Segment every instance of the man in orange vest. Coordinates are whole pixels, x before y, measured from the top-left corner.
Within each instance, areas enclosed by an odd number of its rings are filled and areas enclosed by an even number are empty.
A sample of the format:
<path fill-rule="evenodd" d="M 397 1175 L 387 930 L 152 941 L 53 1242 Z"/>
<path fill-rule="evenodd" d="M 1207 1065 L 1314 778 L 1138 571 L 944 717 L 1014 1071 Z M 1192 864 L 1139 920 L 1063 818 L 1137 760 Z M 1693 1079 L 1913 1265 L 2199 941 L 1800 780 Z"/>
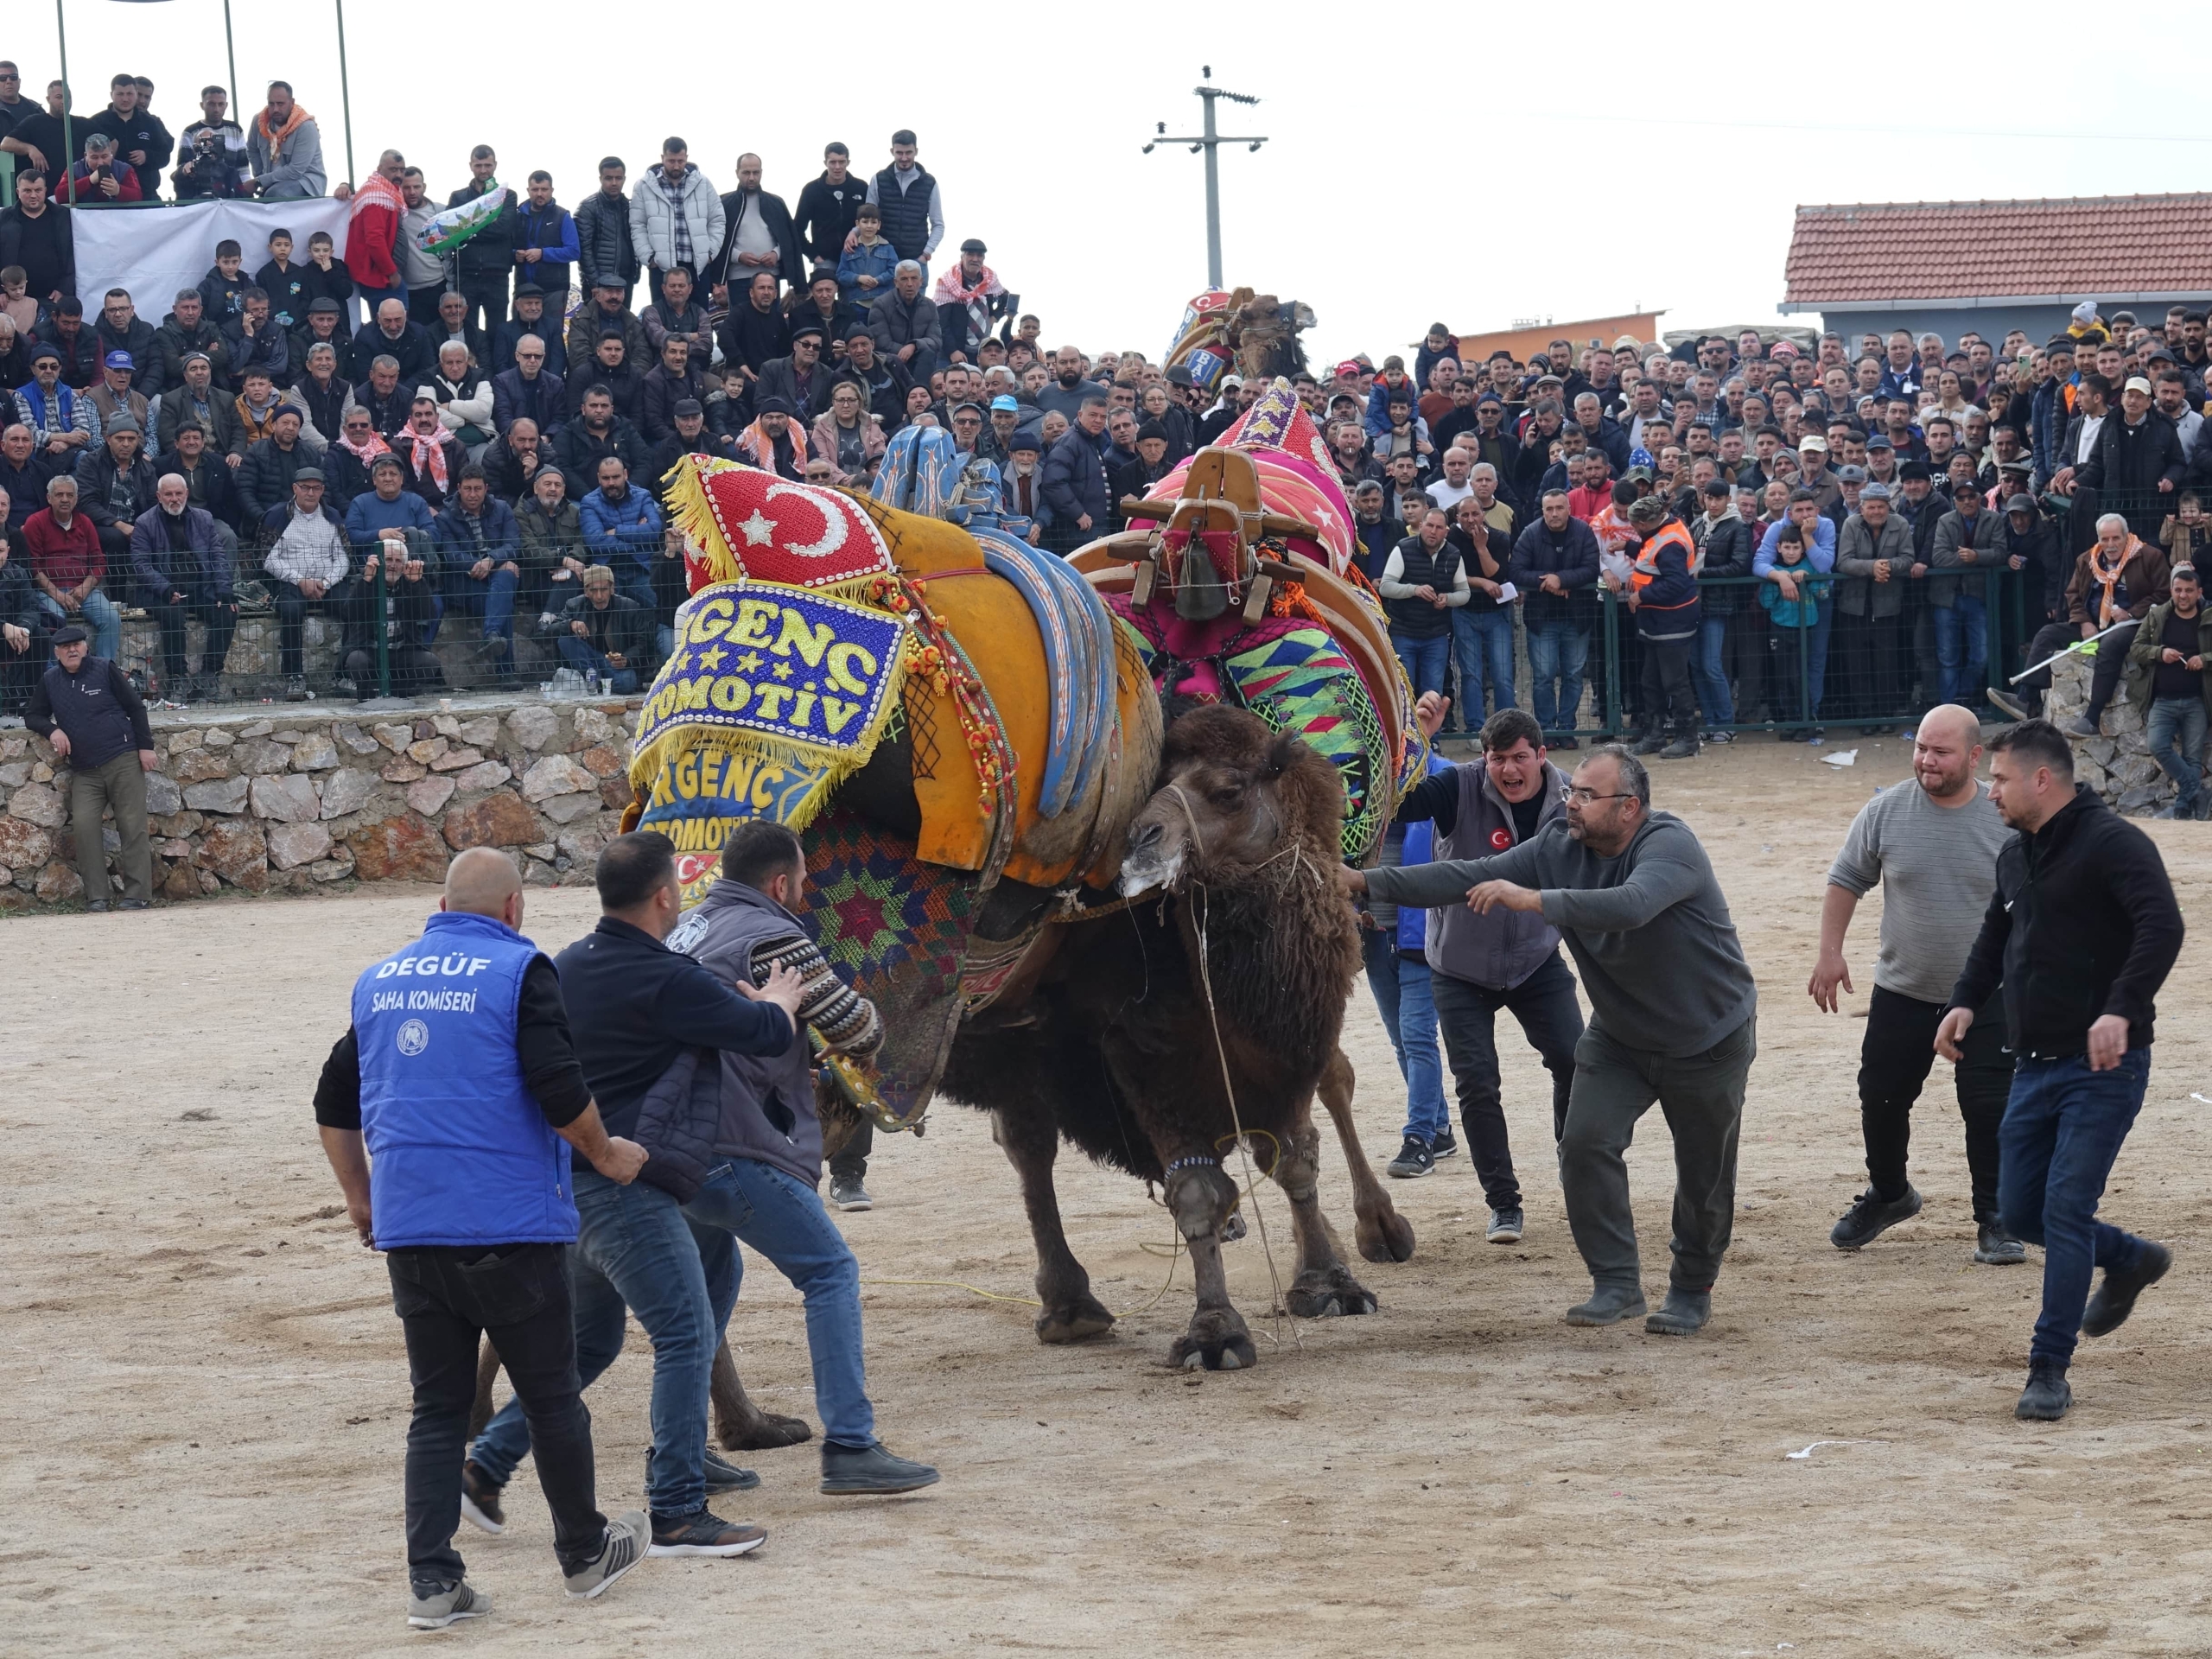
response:
<path fill-rule="evenodd" d="M 1629 524 L 1641 537 L 1627 593 L 1642 650 L 1642 728 L 1633 751 L 1638 754 L 1655 753 L 1666 759 L 1694 757 L 1700 749 L 1698 717 L 1689 665 L 1700 624 L 1700 605 L 1696 576 L 1700 556 L 1693 538 L 1661 494 L 1640 497 L 1628 510 Z"/>

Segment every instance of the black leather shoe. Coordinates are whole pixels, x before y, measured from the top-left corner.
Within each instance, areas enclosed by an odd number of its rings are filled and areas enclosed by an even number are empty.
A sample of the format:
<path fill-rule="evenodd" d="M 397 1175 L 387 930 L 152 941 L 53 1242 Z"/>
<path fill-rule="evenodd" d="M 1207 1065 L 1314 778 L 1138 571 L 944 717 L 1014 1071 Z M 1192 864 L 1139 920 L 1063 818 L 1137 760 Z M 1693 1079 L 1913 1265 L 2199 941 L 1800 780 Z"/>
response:
<path fill-rule="evenodd" d="M 2028 1383 L 2016 1405 L 2015 1418 L 2025 1421 L 2057 1421 L 2064 1416 L 2072 1402 L 2065 1366 L 2052 1359 L 2032 1359 Z"/>

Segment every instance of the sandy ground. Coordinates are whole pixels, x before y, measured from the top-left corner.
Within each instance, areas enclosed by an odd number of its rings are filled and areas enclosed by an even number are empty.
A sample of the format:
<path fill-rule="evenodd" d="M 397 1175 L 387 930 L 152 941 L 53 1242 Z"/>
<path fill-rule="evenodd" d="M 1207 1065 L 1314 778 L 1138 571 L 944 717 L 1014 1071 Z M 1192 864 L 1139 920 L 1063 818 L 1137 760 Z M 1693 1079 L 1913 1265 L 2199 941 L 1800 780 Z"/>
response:
<path fill-rule="evenodd" d="M 820 1497 L 811 1447 L 758 1456 L 764 1489 L 723 1510 L 769 1527 L 770 1546 L 741 1562 L 650 1561 L 598 1604 L 563 1600 L 543 1506 L 527 1481 L 511 1490 L 509 1535 L 460 1541 L 497 1615 L 434 1639 L 405 1633 L 399 1491 L 406 1373 L 382 1270 L 336 1217 L 308 1103 L 357 969 L 408 938 L 428 905 L 423 892 L 10 922 L 0 1115 L 10 1156 L 0 1217 L 1 1651 L 372 1654 L 432 1639 L 499 1653 L 649 1651 L 703 1638 L 795 1653 L 1103 1652 L 1961 1655 L 2212 1652 L 2212 1455 L 2203 1294 L 2212 1262 L 2200 1089 L 2212 1090 L 2200 999 L 2209 953 L 2196 933 L 2168 988 L 2149 1102 L 2114 1175 L 2106 1214 L 2174 1243 L 2180 1262 L 2119 1337 L 2085 1347 L 2064 1424 L 2014 1421 L 2040 1269 L 1974 1268 L 1960 1128 L 1947 1090 L 1925 1103 L 1914 1166 L 1926 1211 L 1861 1255 L 1839 1255 L 1825 1234 L 1861 1180 L 1853 1019 L 1818 1016 L 1805 995 L 1824 865 L 1869 786 L 1904 776 L 1907 747 L 1891 736 L 1834 772 L 1806 750 L 1751 741 L 1660 772 L 1660 800 L 1692 821 L 1714 855 L 1764 995 L 1742 1153 L 1739 1226 L 1708 1332 L 1690 1342 L 1564 1326 L 1559 1313 L 1586 1290 L 1549 1166 L 1548 1096 L 1532 1053 L 1508 1044 L 1507 1088 L 1530 1227 L 1520 1248 L 1485 1245 L 1481 1195 L 1465 1159 L 1392 1191 L 1421 1236 L 1413 1262 L 1357 1268 L 1383 1303 L 1377 1317 L 1300 1326 L 1246 1374 L 1185 1376 L 1157 1363 L 1188 1311 L 1187 1275 L 1106 1340 L 1071 1350 L 1038 1345 L 1023 1306 L 885 1280 L 946 1279 L 1026 1296 L 1033 1261 L 1011 1175 L 978 1115 L 941 1103 L 924 1139 L 886 1141 L 870 1180 L 879 1207 L 846 1224 L 864 1268 L 872 1388 L 889 1443 L 944 1467 L 935 1491 L 893 1503 Z M 1111 1307 L 1153 1302 L 1168 1222 L 1133 1182 L 1062 1163 L 1071 1240 Z M 812 1414 L 797 1299 L 757 1262 L 732 1328 L 745 1376 L 770 1405 Z M 639 1502 L 649 1352 L 639 1334 L 593 1395 L 603 1507 Z M 1402 1098 L 1363 993 L 1348 1027 L 1370 1154 L 1394 1150 Z M 1663 1288 L 1670 1148 L 1656 1112 L 1631 1157 L 1648 1284 Z M 2206 831 L 2154 825 L 2192 919 L 2208 914 Z M 589 925 L 589 893 L 531 893 L 529 931 L 556 949 Z M 1229 1251 L 1240 1305 L 1264 1331 L 1268 1272 L 1256 1236 Z M 1874 925 L 1867 909 L 1851 953 L 1864 1009 Z M 1348 1233 L 1347 1191 L 1332 1149 L 1324 1196 Z M 1288 1230 L 1281 1195 L 1262 1190 L 1280 1261 Z"/>

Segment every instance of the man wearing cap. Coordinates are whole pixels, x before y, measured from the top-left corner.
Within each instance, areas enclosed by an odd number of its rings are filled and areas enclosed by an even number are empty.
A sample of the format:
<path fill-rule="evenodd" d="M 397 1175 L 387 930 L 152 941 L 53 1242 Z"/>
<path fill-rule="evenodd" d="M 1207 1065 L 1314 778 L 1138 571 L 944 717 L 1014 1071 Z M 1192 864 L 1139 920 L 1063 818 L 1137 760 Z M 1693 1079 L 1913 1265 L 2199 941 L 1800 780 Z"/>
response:
<path fill-rule="evenodd" d="M 332 355 L 332 372 L 336 378 L 348 384 L 358 378 L 353 351 L 354 336 L 344 326 L 344 308 L 339 299 L 325 295 L 308 301 L 302 321 L 291 335 L 291 354 L 294 361 L 306 365 L 314 348 L 319 345 L 329 346 Z"/>
<path fill-rule="evenodd" d="M 523 282 L 515 288 L 512 316 L 499 324 L 493 340 L 491 371 L 495 376 L 516 366 L 518 349 L 525 336 L 537 339 L 542 347 L 539 357 L 542 368 L 559 378 L 566 378 L 568 360 L 560 315 L 547 313 L 547 293 L 532 282 Z M 564 296 L 556 308 L 565 309 Z"/>
<path fill-rule="evenodd" d="M 671 336 L 680 337 L 687 342 L 691 365 L 703 372 L 711 359 L 715 336 L 707 309 L 700 303 L 689 272 L 679 269 L 664 276 L 659 296 L 649 302 L 639 315 L 646 341 L 653 353 L 658 354 Z"/>
<path fill-rule="evenodd" d="M 811 324 L 821 331 L 822 360 L 826 364 L 842 364 L 847 339 L 855 325 L 866 327 L 866 314 L 858 307 L 841 299 L 834 269 L 824 267 L 816 269 L 804 299 L 797 302 L 785 324 L 785 343 L 786 353 L 799 327 Z"/>
<path fill-rule="evenodd" d="M 1987 653 L 1986 577 L 1982 574 L 2002 560 L 2002 524 L 1998 514 L 1986 511 L 1980 483 L 1970 474 L 1952 484 L 1953 510 L 1939 518 L 1932 544 L 1927 601 L 1931 609 L 1942 683 L 1938 696 L 1942 702 L 1972 707 L 1980 702 Z"/>
<path fill-rule="evenodd" d="M 304 416 L 297 406 L 289 402 L 280 404 L 271 422 L 271 434 L 250 444 L 245 461 L 235 475 L 243 511 L 248 523 L 258 522 L 291 499 L 293 480 L 300 470 L 312 466 L 320 471 L 322 452 L 302 440 Z"/>
<path fill-rule="evenodd" d="M 1833 590 L 1838 618 L 1833 632 L 1839 679 L 1859 694 L 1863 707 L 1870 709 L 1893 706 L 1900 687 L 1910 683 L 1910 671 L 1901 630 L 1915 557 L 1912 531 L 1905 518 L 1893 511 L 1892 492 L 1887 485 L 1870 480 L 1859 489 L 1857 510 L 1845 518 L 1838 537 L 1835 569 L 1840 578 Z"/>
<path fill-rule="evenodd" d="M 1018 305 L 1018 297 L 1011 295 L 983 260 L 988 248 L 981 238 L 970 238 L 962 242 L 958 261 L 938 278 L 932 296 L 939 311 L 942 353 L 949 358 L 956 353 L 972 362 L 982 343 L 990 336 L 992 322 Z"/>
<path fill-rule="evenodd" d="M 263 563 L 278 623 L 280 665 L 288 700 L 306 701 L 303 656 L 303 624 L 309 607 L 350 622 L 354 586 L 350 578 L 352 558 L 343 524 L 325 500 L 325 483 L 320 469 L 307 467 L 294 473 L 290 504 L 270 511 L 263 525 L 273 538 Z M 397 494 L 398 465 L 387 454 L 378 459 L 389 464 L 393 492 Z"/>
<path fill-rule="evenodd" d="M 86 450 L 79 457 L 74 472 L 81 512 L 97 528 L 105 557 L 119 573 L 128 556 L 132 524 L 139 515 L 155 506 L 156 478 L 151 465 L 142 451 L 143 432 L 136 420 L 123 413 L 108 423 L 105 439 L 98 448 Z"/>
<path fill-rule="evenodd" d="M 231 576 L 232 555 L 212 514 L 190 504 L 187 480 L 172 473 L 157 480 L 156 506 L 134 521 L 129 550 L 137 600 L 156 620 L 159 627 L 162 667 L 161 682 L 165 699 L 178 702 L 215 697 L 238 609 Z M 187 670 L 187 620 L 196 615 L 207 630 L 200 674 Z"/>
<path fill-rule="evenodd" d="M 1797 487 L 1812 490 L 1821 513 L 1834 518 L 1840 518 L 1835 510 L 1841 499 L 1840 485 L 1830 470 L 1827 441 L 1815 433 L 1807 433 L 1798 445 L 1799 471 Z"/>
<path fill-rule="evenodd" d="M 40 341 L 31 351 L 32 379 L 13 394 L 15 417 L 32 430 L 35 443 L 52 459 L 66 464 L 73 461 L 73 453 L 92 448 L 96 440 L 94 409 L 89 399 L 62 382 L 63 353 L 50 342 Z"/>
<path fill-rule="evenodd" d="M 803 480 L 810 448 L 808 433 L 798 419 L 797 407 L 785 396 L 772 394 L 757 399 L 755 419 L 735 438 L 741 458 L 754 466 L 794 481 Z"/>
<path fill-rule="evenodd" d="M 2122 513 L 2138 537 L 2154 537 L 2186 470 L 2184 458 L 2173 423 L 2152 410 L 2153 390 L 2148 379 L 2139 375 L 2129 378 L 2121 388 L 2120 417 L 2105 419 L 2089 457 L 2074 474 L 2076 490 L 2094 490 L 2101 505 Z"/>
<path fill-rule="evenodd" d="M 151 429 L 148 398 L 132 389 L 137 361 L 129 352 L 110 351 L 104 359 L 101 377 L 82 397 L 92 405 L 95 422 L 103 435 L 114 418 L 125 416 L 136 423 L 143 434 Z"/>
<path fill-rule="evenodd" d="M 143 701 L 112 658 L 92 656 L 84 626 L 72 621 L 53 635 L 53 662 L 39 682 L 24 717 L 28 728 L 50 740 L 57 757 L 69 764 L 71 821 L 76 866 L 89 912 L 108 911 L 111 890 L 103 846 L 102 813 L 111 810 L 120 844 L 118 863 L 124 890 L 121 909 L 144 910 L 150 903 L 152 874 L 143 776 L 159 765 Z"/>
<path fill-rule="evenodd" d="M 586 366 L 595 360 L 599 339 L 608 334 L 620 335 L 624 344 L 624 360 L 632 363 L 648 360 L 649 350 L 642 323 L 624 301 L 625 285 L 611 272 L 601 272 L 594 281 L 591 295 L 569 323 L 566 347 L 571 382 L 589 373 Z"/>
<path fill-rule="evenodd" d="M 766 397 L 779 398 L 790 406 L 791 413 L 809 422 L 827 407 L 830 385 L 835 378 L 823 362 L 824 334 L 821 327 L 811 320 L 802 320 L 790 332 L 790 355 L 769 359 L 760 365 L 754 391 L 757 410 Z"/>

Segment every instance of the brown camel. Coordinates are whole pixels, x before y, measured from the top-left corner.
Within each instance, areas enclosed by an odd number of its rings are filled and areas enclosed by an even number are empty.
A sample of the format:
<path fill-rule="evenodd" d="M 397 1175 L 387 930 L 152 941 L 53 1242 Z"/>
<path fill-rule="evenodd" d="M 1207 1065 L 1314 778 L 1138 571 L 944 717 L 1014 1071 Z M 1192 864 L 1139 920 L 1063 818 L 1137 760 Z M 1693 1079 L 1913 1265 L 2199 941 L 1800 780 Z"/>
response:
<path fill-rule="evenodd" d="M 946 1092 L 995 1114 L 995 1135 L 1018 1172 L 1039 1256 L 1039 1338 L 1054 1343 L 1098 1334 L 1114 1323 L 1066 1243 L 1051 1174 L 1059 1138 L 1148 1182 L 1159 1180 L 1193 1260 L 1198 1307 L 1166 1357 L 1171 1365 L 1234 1370 L 1256 1362 L 1248 1327 L 1228 1297 L 1218 1238 L 1238 1199 L 1233 1147 L 1241 1128 L 1255 1163 L 1290 1199 L 1297 1259 L 1284 1304 L 1297 1317 L 1367 1314 L 1377 1300 L 1346 1268 L 1317 1200 L 1319 1137 L 1310 1111 L 1317 1090 L 1335 1122 L 1352 1173 L 1360 1253 L 1370 1261 L 1407 1260 L 1414 1241 L 1366 1162 L 1350 1120 L 1352 1071 L 1338 1047 L 1344 1009 L 1360 960 L 1354 918 L 1329 874 L 1338 855 L 1344 798 L 1336 768 L 1305 743 L 1240 710 L 1205 707 L 1179 718 L 1166 733 L 1159 788 L 1132 823 L 1122 869 L 1123 893 L 1139 896 L 1125 913 L 1064 925 L 1055 952 L 1021 1004 L 962 1033 L 944 1077 Z"/>

